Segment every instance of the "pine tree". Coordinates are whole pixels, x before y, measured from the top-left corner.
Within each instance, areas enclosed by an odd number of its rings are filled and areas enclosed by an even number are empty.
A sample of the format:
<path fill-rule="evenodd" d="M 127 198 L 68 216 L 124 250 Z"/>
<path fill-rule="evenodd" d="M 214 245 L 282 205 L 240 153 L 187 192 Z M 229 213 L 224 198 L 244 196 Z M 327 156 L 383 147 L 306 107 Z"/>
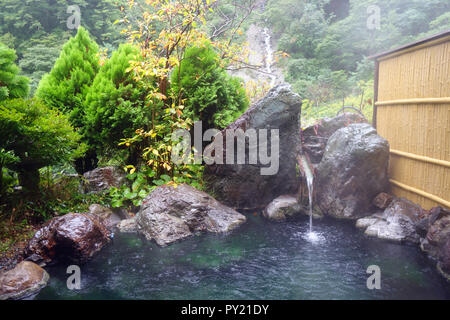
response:
<path fill-rule="evenodd" d="M 7 48 L 4 44 L 0 43 L 0 102 L 7 99 L 22 98 L 27 96 L 29 91 L 29 87 L 28 85 L 29 81 L 26 77 L 18 75 L 21 69 L 14 63 L 17 58 L 15 50 Z"/>
<path fill-rule="evenodd" d="M 88 32 L 82 27 L 80 27 L 76 36 L 70 39 L 63 47 L 62 51 L 53 68 L 49 74 L 45 75 L 39 84 L 36 94 L 47 106 L 55 108 L 68 115 L 71 123 L 76 128 L 82 128 L 85 124 L 85 104 L 86 94 L 100 68 L 98 53 L 99 49 L 97 44 L 91 39 Z M 88 146 L 89 148 L 84 158 L 76 159 L 75 166 L 77 172 L 81 174 L 96 168 L 98 162 L 97 155 L 92 147 Z"/>
<path fill-rule="evenodd" d="M 82 127 L 84 123 L 84 102 L 87 90 L 91 85 L 99 69 L 98 45 L 91 39 L 88 32 L 82 27 L 80 27 L 76 36 L 72 38 L 64 45 L 61 53 L 50 73 L 44 76 L 39 85 L 36 94 L 37 97 L 43 100 L 46 105 L 56 108 L 69 115 L 72 124 L 76 127 Z"/>
<path fill-rule="evenodd" d="M 86 126 L 84 132 L 85 137 L 89 140 L 89 144 L 95 147 L 99 154 L 118 149 L 118 145 L 123 138 L 128 138 L 133 137 L 137 129 L 145 128 L 151 120 L 150 109 L 145 106 L 146 92 L 133 78 L 133 73 L 128 71 L 130 67 L 130 61 L 138 59 L 139 50 L 128 44 L 123 44 L 101 68 L 86 96 L 85 105 L 87 106 L 86 113 Z"/>

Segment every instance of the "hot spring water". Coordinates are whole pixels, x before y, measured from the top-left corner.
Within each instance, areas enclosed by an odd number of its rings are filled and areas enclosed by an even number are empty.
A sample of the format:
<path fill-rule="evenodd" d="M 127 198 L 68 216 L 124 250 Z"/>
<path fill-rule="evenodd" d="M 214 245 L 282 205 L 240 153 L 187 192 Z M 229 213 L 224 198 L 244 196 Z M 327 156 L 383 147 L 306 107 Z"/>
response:
<path fill-rule="evenodd" d="M 312 242 L 318 242 L 324 240 L 323 236 L 313 231 L 313 196 L 314 176 L 312 170 L 308 161 L 304 153 L 301 157 L 302 167 L 306 178 L 308 191 L 309 203 L 309 231 L 306 235 L 306 239 Z"/>
<path fill-rule="evenodd" d="M 135 234 L 116 234 L 113 242 L 101 251 L 89 262 L 81 266 L 81 290 L 68 290 L 66 283 L 69 275 L 65 272 L 69 264 L 60 264 L 46 268 L 50 275 L 49 285 L 40 292 L 36 299 L 185 299 L 189 300 L 208 299 L 428 299 L 450 299 L 450 285 L 443 280 L 436 270 L 435 265 L 416 247 L 391 243 L 366 237 L 355 229 L 354 223 L 323 218 L 314 228 L 315 232 L 327 236 L 320 246 L 303 238 L 309 230 L 308 218 L 301 215 L 276 224 L 252 213 L 245 224 L 229 234 L 201 234 L 163 248 Z M 366 271 L 370 265 L 379 265 L 381 272 L 381 290 L 369 290 L 366 283 L 369 276 Z"/>

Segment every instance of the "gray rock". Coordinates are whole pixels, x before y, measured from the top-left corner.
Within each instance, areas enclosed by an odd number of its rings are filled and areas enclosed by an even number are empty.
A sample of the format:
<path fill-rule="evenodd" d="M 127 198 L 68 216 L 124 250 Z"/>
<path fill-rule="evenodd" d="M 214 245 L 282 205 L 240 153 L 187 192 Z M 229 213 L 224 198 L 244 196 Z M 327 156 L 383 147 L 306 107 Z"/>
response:
<path fill-rule="evenodd" d="M 123 220 L 117 224 L 117 229 L 118 227 L 119 232 L 126 233 L 136 233 L 137 231 L 137 227 L 135 218 L 131 218 L 129 219 Z"/>
<path fill-rule="evenodd" d="M 194 233 L 199 232 L 209 232 L 222 233 L 230 231 L 234 229 L 246 221 L 245 216 L 222 204 L 207 194 L 188 185 L 180 185 L 176 187 L 166 185 L 157 188 L 145 199 L 136 218 L 137 229 L 141 233 L 148 239 L 154 239 L 159 245 L 164 246 L 190 236 Z"/>
<path fill-rule="evenodd" d="M 356 223 L 357 227 L 364 229 L 366 235 L 392 241 L 401 242 L 419 243 L 419 235 L 417 234 L 415 226 L 422 211 L 421 207 L 405 199 L 400 198 L 393 200 L 383 213 L 374 215 L 366 218 L 358 219 Z"/>
<path fill-rule="evenodd" d="M 388 142 L 377 134 L 375 129 L 367 124 L 352 124 L 335 132 L 328 141 L 323 158 L 316 169 L 315 186 L 315 200 L 323 213 L 336 218 L 347 219 L 356 219 L 369 215 L 371 204 L 374 197 L 388 188 L 388 174 L 389 146 Z"/>
<path fill-rule="evenodd" d="M 0 274 L 0 300 L 15 299 L 21 299 L 26 298 L 37 293 L 48 284 L 49 276 L 46 271 L 34 263 L 27 261 L 23 261 L 17 265 L 14 269 L 4 272 Z"/>
<path fill-rule="evenodd" d="M 366 229 L 370 226 L 375 224 L 376 223 L 382 219 L 379 217 L 367 217 L 365 218 L 361 218 L 356 221 L 356 227 L 360 229 Z"/>
<path fill-rule="evenodd" d="M 282 195 L 271 202 L 266 208 L 263 212 L 264 216 L 269 219 L 278 221 L 285 220 L 287 216 L 292 216 L 301 211 L 301 207 L 297 200 L 296 196 L 290 195 Z"/>
<path fill-rule="evenodd" d="M 421 239 L 421 249 L 431 256 L 438 260 L 438 267 L 443 275 L 450 275 L 450 211 L 439 207 L 431 209 L 428 216 L 424 218 L 428 222 L 429 226 L 426 237 Z"/>
<path fill-rule="evenodd" d="M 284 84 L 277 86 L 270 90 L 266 97 L 257 102 L 244 113 L 241 117 L 224 130 L 233 129 L 241 129 L 245 132 L 249 129 L 279 129 L 279 169 L 276 175 L 261 175 L 261 168 L 269 166 L 261 164 L 259 159 L 257 164 L 249 164 L 247 155 L 245 164 L 237 165 L 217 164 L 205 166 L 204 178 L 208 190 L 212 191 L 218 200 L 231 207 L 238 209 L 263 209 L 275 198 L 284 194 L 295 194 L 299 187 L 299 180 L 296 175 L 297 158 L 301 150 L 300 135 L 300 123 L 301 99 L 297 94 L 293 93 L 288 85 Z M 224 160 L 227 152 L 232 152 L 236 158 L 237 150 L 227 150 L 224 140 Z M 248 155 L 249 147 L 247 141 L 246 146 L 246 154 Z M 270 150 L 270 138 L 268 138 L 269 145 L 268 150 Z M 221 133 L 225 136 L 225 130 Z"/>
<path fill-rule="evenodd" d="M 84 179 L 83 185 L 83 189 L 85 193 L 101 193 L 107 191 L 112 187 L 116 187 L 118 188 L 125 183 L 125 175 L 123 170 L 119 168 L 109 166 L 111 167 L 98 168 L 92 171 L 87 172 L 83 175 Z"/>
<path fill-rule="evenodd" d="M 366 119 L 360 115 L 355 113 L 344 113 L 334 118 L 324 118 L 317 124 L 307 128 L 302 131 L 302 144 L 303 150 L 309 157 L 312 164 L 318 164 L 322 159 L 328 140 L 336 131 L 353 123 L 367 123 Z"/>
<path fill-rule="evenodd" d="M 104 207 L 98 204 L 94 204 L 89 207 L 89 214 L 92 215 L 98 219 L 110 230 L 115 226 L 122 220 L 120 216 L 112 211 L 111 209 Z"/>

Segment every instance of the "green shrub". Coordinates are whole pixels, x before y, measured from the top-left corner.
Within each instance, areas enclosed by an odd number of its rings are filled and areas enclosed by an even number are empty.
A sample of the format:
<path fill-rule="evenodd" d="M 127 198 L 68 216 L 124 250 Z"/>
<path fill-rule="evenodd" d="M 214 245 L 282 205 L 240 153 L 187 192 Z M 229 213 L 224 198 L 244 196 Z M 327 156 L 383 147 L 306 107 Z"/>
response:
<path fill-rule="evenodd" d="M 179 67 L 174 68 L 171 78 L 171 83 L 173 95 L 185 99 L 185 115 L 195 121 L 199 120 L 203 122 L 204 129 L 212 128 L 223 129 L 237 118 L 248 106 L 248 100 L 243 87 L 239 78 L 230 76 L 220 64 L 220 58 L 211 46 L 207 46 L 201 47 L 192 47 L 186 50 L 184 57 Z"/>
<path fill-rule="evenodd" d="M 130 65 L 130 61 L 138 59 L 138 50 L 130 45 L 126 44 L 120 46 L 118 50 L 114 52 L 112 56 L 100 69 L 91 86 L 86 95 L 85 106 L 86 104 L 86 121 L 83 133 L 90 145 L 96 148 L 98 155 L 108 153 L 111 157 L 117 152 L 118 146 L 122 139 L 134 136 L 137 129 L 146 128 L 151 120 L 150 108 L 145 105 L 146 92 L 144 88 L 133 79 L 133 73 L 128 71 Z"/>
<path fill-rule="evenodd" d="M 40 178 L 39 169 L 49 165 L 53 165 L 72 160 L 83 153 L 84 145 L 79 143 L 81 137 L 71 126 L 67 116 L 60 114 L 54 109 L 46 107 L 43 103 L 36 99 L 25 100 L 23 99 L 7 100 L 0 104 L 0 135 L 2 138 L 0 141 L 0 147 L 6 151 L 14 152 L 17 161 L 10 161 L 5 164 L 6 167 L 18 173 L 20 184 L 28 191 L 37 191 Z"/>
<path fill-rule="evenodd" d="M 26 77 L 18 75 L 20 70 L 20 69 L 15 63 L 17 56 L 14 49 L 10 49 L 0 42 L 0 102 L 9 99 L 22 98 L 27 96 L 29 91 L 29 87 L 28 85 L 29 81 Z"/>

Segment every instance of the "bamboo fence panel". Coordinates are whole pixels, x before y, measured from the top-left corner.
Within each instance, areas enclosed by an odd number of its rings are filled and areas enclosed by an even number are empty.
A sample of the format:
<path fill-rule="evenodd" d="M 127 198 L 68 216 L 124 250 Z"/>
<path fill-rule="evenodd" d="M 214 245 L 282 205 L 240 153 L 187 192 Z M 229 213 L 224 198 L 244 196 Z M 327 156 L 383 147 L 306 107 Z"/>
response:
<path fill-rule="evenodd" d="M 391 149 L 390 172 L 392 191 L 395 195 L 407 198 L 427 209 L 438 205 L 450 208 L 450 39 L 447 35 L 443 42 L 429 46 L 423 45 L 416 50 L 412 50 L 379 59 L 378 80 L 378 91 L 376 121 L 378 133 L 389 141 Z"/>

